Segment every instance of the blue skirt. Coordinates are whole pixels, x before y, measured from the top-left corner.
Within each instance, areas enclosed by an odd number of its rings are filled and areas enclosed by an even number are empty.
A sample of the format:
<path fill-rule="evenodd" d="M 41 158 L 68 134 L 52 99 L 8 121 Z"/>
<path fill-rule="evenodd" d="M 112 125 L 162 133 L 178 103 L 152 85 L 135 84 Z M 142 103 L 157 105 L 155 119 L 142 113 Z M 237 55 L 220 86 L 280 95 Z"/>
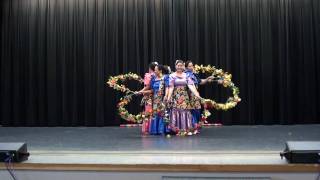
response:
<path fill-rule="evenodd" d="M 201 109 L 192 109 L 191 111 L 192 117 L 192 121 L 193 127 L 197 127 L 195 126 L 199 123 L 201 116 Z"/>
<path fill-rule="evenodd" d="M 164 121 L 163 117 L 159 116 L 160 115 L 156 115 L 151 119 L 150 123 L 149 134 L 154 135 L 159 135 L 163 134 L 168 133 L 168 128 L 166 127 L 166 123 Z"/>

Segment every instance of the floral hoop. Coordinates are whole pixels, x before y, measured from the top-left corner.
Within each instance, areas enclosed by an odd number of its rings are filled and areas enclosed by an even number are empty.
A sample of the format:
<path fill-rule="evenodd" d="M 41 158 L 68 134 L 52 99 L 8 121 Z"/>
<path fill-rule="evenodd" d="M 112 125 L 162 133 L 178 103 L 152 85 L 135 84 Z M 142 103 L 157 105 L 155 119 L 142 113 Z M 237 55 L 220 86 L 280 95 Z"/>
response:
<path fill-rule="evenodd" d="M 116 90 L 126 93 L 127 95 L 121 98 L 119 103 L 118 104 L 118 111 L 121 118 L 127 121 L 135 123 L 142 123 L 142 122 L 151 118 L 153 114 L 158 114 L 164 117 L 165 122 L 167 123 L 169 122 L 168 115 L 165 105 L 163 103 L 154 110 L 151 112 L 140 112 L 140 113 L 136 115 L 129 113 L 129 111 L 124 107 L 127 105 L 131 102 L 133 96 L 136 95 L 133 91 L 121 84 L 120 86 L 119 82 L 121 81 L 130 80 L 135 80 L 141 82 L 139 83 L 143 83 L 143 79 L 139 76 L 137 74 L 131 73 L 127 73 L 129 74 L 117 75 L 119 76 L 110 77 L 107 83 L 108 85 Z M 163 82 L 160 89 L 164 89 L 164 85 Z M 162 90 L 158 91 L 162 93 Z M 161 96 L 161 94 L 158 95 Z"/>
<path fill-rule="evenodd" d="M 117 76 L 110 76 L 110 77 L 107 83 L 110 87 L 116 90 L 123 92 L 127 94 L 132 93 L 134 93 L 135 92 L 131 90 L 124 85 L 123 84 L 119 84 L 119 82 L 123 82 L 127 80 L 135 80 L 139 82 L 139 83 L 143 83 L 143 79 L 138 75 L 130 72 L 126 74 L 122 74 Z"/>
<path fill-rule="evenodd" d="M 213 108 L 217 110 L 222 110 L 226 111 L 236 106 L 241 100 L 239 96 L 239 88 L 235 86 L 233 82 L 231 81 L 232 75 L 226 72 L 225 72 L 221 69 L 216 69 L 215 66 L 208 65 L 206 66 L 200 65 L 195 65 L 195 69 L 194 72 L 197 73 L 208 73 L 219 83 L 217 84 L 222 84 L 223 86 L 232 90 L 232 92 L 233 96 L 228 98 L 226 102 L 224 103 L 217 103 L 216 101 L 209 99 L 202 99 L 202 103 L 204 106 L 204 111 L 202 112 L 201 119 L 202 122 L 206 122 L 206 120 L 211 114 L 208 109 Z"/>
<path fill-rule="evenodd" d="M 120 91 L 127 94 L 127 95 L 121 98 L 119 103 L 118 104 L 118 111 L 121 118 L 131 122 L 138 123 L 142 122 L 143 120 L 144 119 L 149 118 L 150 115 L 143 112 L 136 115 L 130 114 L 126 108 L 125 107 L 132 99 L 133 94 L 134 96 L 134 91 L 131 90 L 124 85 L 119 83 L 128 80 L 135 80 L 139 82 L 139 83 L 143 83 L 143 79 L 138 75 L 130 72 L 129 73 L 116 76 L 110 76 L 110 77 L 107 83 L 110 87 L 118 91 Z"/>
<path fill-rule="evenodd" d="M 158 106 L 156 110 L 154 110 L 151 112 L 147 112 L 143 111 L 136 115 L 129 113 L 129 111 L 124 107 L 129 104 L 132 99 L 132 96 L 136 94 L 129 94 L 131 95 L 127 95 L 120 99 L 120 101 L 118 104 L 118 111 L 121 118 L 127 121 L 134 123 L 141 123 L 151 118 L 154 114 L 158 114 L 162 116 L 163 116 L 165 123 L 169 123 L 169 115 L 166 109 L 166 107 L 163 103 L 159 106 Z"/>
<path fill-rule="evenodd" d="M 121 98 L 119 103 L 118 104 L 118 111 L 121 118 L 127 121 L 135 123 L 140 123 L 144 121 L 145 120 L 149 119 L 152 115 L 152 113 L 150 113 L 142 112 L 136 115 L 130 114 L 126 108 L 124 107 L 128 104 L 129 104 L 132 99 L 132 96 L 135 94 L 129 94 L 131 95 L 127 95 Z"/>
<path fill-rule="evenodd" d="M 221 69 L 217 69 L 213 66 L 209 65 L 205 66 L 201 65 L 195 65 L 194 73 L 207 73 L 211 75 L 218 83 L 223 85 L 223 86 L 232 90 L 233 96 L 228 98 L 225 103 L 218 103 L 213 100 L 209 99 L 201 99 L 204 109 L 201 115 L 201 120 L 200 124 L 207 123 L 207 119 L 211 114 L 209 110 L 210 108 L 214 108 L 218 110 L 223 110 L 225 111 L 232 108 L 236 106 L 241 100 L 239 96 L 239 88 L 235 86 L 233 82 L 231 81 L 232 75 L 226 72 Z M 135 80 L 143 84 L 143 79 L 139 75 L 129 72 L 131 73 L 115 76 L 111 76 L 108 81 L 107 84 L 114 89 L 128 94 L 119 100 L 121 101 L 118 104 L 118 109 L 120 117 L 128 121 L 136 123 L 140 123 L 144 121 L 149 119 L 154 113 L 159 113 L 163 114 L 167 122 L 168 120 L 168 114 L 166 110 L 164 105 L 157 107 L 157 109 L 152 112 L 142 112 L 136 115 L 130 114 L 125 107 L 132 99 L 134 92 L 122 84 L 119 84 L 119 82 L 123 82 L 126 80 Z"/>

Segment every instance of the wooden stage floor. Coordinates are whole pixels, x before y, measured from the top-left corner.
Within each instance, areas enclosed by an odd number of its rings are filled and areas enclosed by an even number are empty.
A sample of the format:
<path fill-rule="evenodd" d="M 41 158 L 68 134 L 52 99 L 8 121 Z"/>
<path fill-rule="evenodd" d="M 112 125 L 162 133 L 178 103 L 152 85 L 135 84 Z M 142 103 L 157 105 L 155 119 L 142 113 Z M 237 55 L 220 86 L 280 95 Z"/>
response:
<path fill-rule="evenodd" d="M 262 126 L 234 126 L 206 127 L 202 129 L 201 134 L 193 136 L 182 137 L 148 136 L 141 136 L 139 127 L 124 128 L 116 127 L 0 127 L 0 142 L 26 142 L 30 153 L 30 156 L 28 161 L 14 165 L 15 169 L 28 170 L 61 170 L 118 171 L 187 172 L 320 172 L 319 164 L 288 164 L 285 160 L 280 158 L 279 154 L 284 148 L 286 141 L 316 141 L 320 140 L 320 124 L 312 124 L 310 125 L 284 125 Z M 6 167 L 0 165 L 1 170 Z"/>

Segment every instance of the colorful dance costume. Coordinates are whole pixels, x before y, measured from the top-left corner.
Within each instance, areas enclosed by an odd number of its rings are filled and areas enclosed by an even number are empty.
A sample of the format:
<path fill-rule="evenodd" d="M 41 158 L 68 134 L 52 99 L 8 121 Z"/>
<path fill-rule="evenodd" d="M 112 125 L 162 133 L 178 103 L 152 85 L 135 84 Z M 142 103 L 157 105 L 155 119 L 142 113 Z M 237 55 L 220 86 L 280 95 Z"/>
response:
<path fill-rule="evenodd" d="M 187 85 L 194 85 L 194 84 L 193 80 L 189 77 L 188 78 L 186 73 L 182 73 L 181 77 L 177 76 L 176 73 L 174 73 L 170 75 L 169 83 L 170 87 L 170 88 L 174 87 L 172 94 L 172 106 L 170 114 L 170 129 L 176 133 L 177 134 L 182 134 L 191 132 L 192 134 L 195 129 L 192 122 L 192 115 L 190 111 L 190 101 L 188 93 L 188 89 Z"/>
<path fill-rule="evenodd" d="M 164 121 L 164 113 L 165 115 L 163 100 L 165 93 L 165 86 L 164 77 L 162 77 L 159 79 L 156 78 L 158 77 L 153 76 L 151 82 L 150 86 L 153 91 L 153 113 L 154 113 L 153 117 L 150 122 L 150 125 L 149 134 L 154 135 L 156 135 L 165 134 L 167 129 L 166 127 L 166 123 Z"/>
<path fill-rule="evenodd" d="M 189 90 L 188 92 L 190 100 L 190 105 L 192 117 L 192 121 L 193 125 L 196 129 L 199 129 L 200 128 L 199 123 L 201 116 L 201 100 L 198 98 Z M 197 90 L 198 90 L 198 85 L 200 84 L 201 80 L 198 76 L 191 71 L 189 70 L 187 70 L 186 73 L 188 78 L 192 79 Z"/>
<path fill-rule="evenodd" d="M 144 103 L 144 109 L 145 113 L 152 113 L 152 94 L 148 94 L 150 95 L 145 95 L 143 99 Z M 145 119 L 142 124 L 142 133 L 145 134 L 149 134 L 150 124 L 151 118 L 149 119 Z M 150 87 L 151 80 L 154 75 L 153 73 L 146 73 L 144 77 L 144 86 L 146 87 Z"/>

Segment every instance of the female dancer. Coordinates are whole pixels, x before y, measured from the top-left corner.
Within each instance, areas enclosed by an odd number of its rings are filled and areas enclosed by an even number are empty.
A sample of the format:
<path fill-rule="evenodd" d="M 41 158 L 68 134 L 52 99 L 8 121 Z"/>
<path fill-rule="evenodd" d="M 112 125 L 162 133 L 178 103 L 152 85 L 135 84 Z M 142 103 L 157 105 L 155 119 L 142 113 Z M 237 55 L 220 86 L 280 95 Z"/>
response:
<path fill-rule="evenodd" d="M 167 101 L 168 97 L 169 89 L 169 77 L 171 73 L 171 69 L 170 66 L 166 66 L 166 65 L 164 66 L 165 70 L 164 76 L 165 86 L 165 92 L 164 101 Z"/>
<path fill-rule="evenodd" d="M 154 75 L 155 66 L 159 64 L 156 62 L 151 62 L 149 65 L 149 72 L 144 74 L 144 88 L 137 92 L 137 94 L 143 94 L 144 96 L 143 100 L 144 104 L 144 109 L 145 113 L 150 114 L 152 113 L 152 94 L 144 93 L 146 91 L 150 89 L 150 84 L 151 80 Z M 147 134 L 149 133 L 150 123 L 151 118 L 147 119 L 145 119 L 142 124 L 142 132 L 143 134 Z"/>
<path fill-rule="evenodd" d="M 188 93 L 188 89 L 192 90 L 191 91 L 196 97 L 201 98 L 196 88 L 195 88 L 193 80 L 189 77 L 187 75 L 184 71 L 185 66 L 183 60 L 177 60 L 175 64 L 176 71 L 170 75 L 169 86 L 168 100 L 168 104 L 171 104 L 170 121 L 170 129 L 178 135 L 193 135 L 195 128 L 192 122 L 192 115 L 190 111 L 190 101 Z"/>
<path fill-rule="evenodd" d="M 201 102 L 199 98 L 195 97 L 195 95 L 191 92 L 190 91 L 188 92 L 190 100 L 190 105 L 192 117 L 192 121 L 193 125 L 196 129 L 194 132 L 195 134 L 199 133 L 199 127 L 200 129 L 199 123 L 201 116 Z M 186 71 L 187 76 L 191 78 L 193 81 L 196 88 L 197 89 L 198 89 L 198 85 L 203 85 L 209 82 L 212 82 L 212 77 L 209 77 L 205 79 L 200 79 L 198 75 L 193 72 L 194 67 L 192 61 L 188 60 L 185 64 L 186 69 L 185 73 Z"/>
<path fill-rule="evenodd" d="M 154 74 L 156 74 L 151 78 L 150 87 L 152 89 L 143 91 L 144 94 L 152 94 L 153 102 L 152 106 L 153 116 L 150 122 L 149 130 L 149 134 L 153 135 L 157 135 L 164 134 L 167 132 L 166 123 L 164 122 L 165 108 L 163 101 L 163 99 L 165 95 L 165 88 L 164 73 L 168 73 L 163 65 L 157 65 L 155 68 Z"/>

